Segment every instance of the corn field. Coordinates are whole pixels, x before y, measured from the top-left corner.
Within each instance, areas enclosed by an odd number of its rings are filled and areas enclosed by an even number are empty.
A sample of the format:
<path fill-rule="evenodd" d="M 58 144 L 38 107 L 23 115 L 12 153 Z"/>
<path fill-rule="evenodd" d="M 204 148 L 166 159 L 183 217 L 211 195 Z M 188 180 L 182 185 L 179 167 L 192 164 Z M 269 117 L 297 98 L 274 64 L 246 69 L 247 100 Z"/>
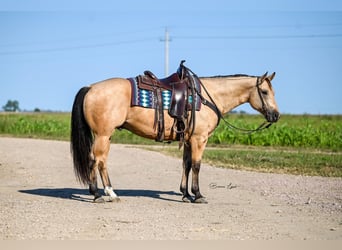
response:
<path fill-rule="evenodd" d="M 334 151 L 338 151 L 342 149 L 342 116 L 338 115 L 283 115 L 280 120 L 269 128 L 265 130 L 250 134 L 241 133 L 236 130 L 230 128 L 222 121 L 209 141 L 210 144 L 227 145 L 237 144 L 242 145 L 267 146 L 280 147 L 301 147 L 310 148 L 329 149 Z M 239 115 L 235 114 L 226 116 L 227 120 L 236 126 L 244 128 L 253 129 L 257 128 L 263 121 L 262 117 L 259 115 Z"/>
<path fill-rule="evenodd" d="M 323 149 L 335 151 L 342 151 L 342 115 L 283 115 L 280 120 L 269 128 L 252 134 L 246 134 L 230 128 L 222 121 L 209 140 L 209 145 L 216 145 L 220 146 L 237 145 L 269 146 L 274 147 L 297 147 Z M 70 113 L 1 113 L 0 118 L 0 134 L 21 137 L 44 138 L 49 139 L 68 140 L 70 136 Z M 235 126 L 247 129 L 255 129 L 264 121 L 262 115 L 230 114 L 225 118 Z M 154 144 L 154 141 L 141 138 L 126 130 L 122 130 L 115 133 L 112 140 L 116 143 L 145 144 Z"/>

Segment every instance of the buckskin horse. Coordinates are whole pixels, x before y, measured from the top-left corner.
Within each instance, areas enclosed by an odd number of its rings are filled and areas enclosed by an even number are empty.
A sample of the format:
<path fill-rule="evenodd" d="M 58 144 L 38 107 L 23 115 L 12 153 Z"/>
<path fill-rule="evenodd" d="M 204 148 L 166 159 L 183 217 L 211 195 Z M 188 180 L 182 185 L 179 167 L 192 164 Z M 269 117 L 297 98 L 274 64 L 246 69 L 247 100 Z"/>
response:
<path fill-rule="evenodd" d="M 192 85 L 192 103 L 188 95 L 186 105 L 181 105 L 183 108 L 195 103 L 196 98 L 202 104 L 200 109 L 186 109 L 183 118 L 183 126 L 176 127 L 175 118 L 165 109 L 160 112 L 160 108 L 148 108 L 132 105 L 132 98 L 133 92 L 132 79 L 113 78 L 102 81 L 80 89 L 75 98 L 72 109 L 71 122 L 71 152 L 73 156 L 74 172 L 80 182 L 89 186 L 89 191 L 94 197 L 94 202 L 105 202 L 99 191 L 97 184 L 97 171 L 99 172 L 104 188 L 104 193 L 109 196 L 109 201 L 116 201 L 120 200 L 114 191 L 107 170 L 107 159 L 110 148 L 111 137 L 116 129 L 125 129 L 145 138 L 170 141 L 180 141 L 179 134 L 183 134 L 183 171 L 180 186 L 183 202 L 207 203 L 205 197 L 201 194 L 199 186 L 199 175 L 202 156 L 209 138 L 225 114 L 241 104 L 248 103 L 256 110 L 260 112 L 270 124 L 277 122 L 280 116 L 274 96 L 274 91 L 271 84 L 275 74 L 258 76 L 239 75 L 204 77 L 199 78 L 190 70 L 184 66 L 182 62 L 176 76 L 183 79 L 187 84 L 197 82 L 200 86 Z M 171 77 L 159 81 L 150 71 L 144 73 L 150 77 L 151 88 L 156 93 L 161 89 L 161 85 L 173 85 Z M 191 191 L 194 197 L 190 195 L 188 187 L 189 171 L 192 170 Z M 158 104 L 155 100 L 159 98 L 157 94 L 153 103 Z M 186 91 L 189 92 L 190 87 L 185 87 Z M 175 100 L 182 99 L 176 96 Z M 191 118 L 192 123 L 188 123 Z"/>

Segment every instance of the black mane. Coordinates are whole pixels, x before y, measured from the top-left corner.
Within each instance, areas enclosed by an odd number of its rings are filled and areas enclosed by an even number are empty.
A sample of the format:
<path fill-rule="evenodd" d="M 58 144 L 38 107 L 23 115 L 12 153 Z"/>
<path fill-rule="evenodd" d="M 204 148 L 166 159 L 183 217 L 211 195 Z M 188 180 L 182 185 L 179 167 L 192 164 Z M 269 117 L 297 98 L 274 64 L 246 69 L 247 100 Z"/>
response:
<path fill-rule="evenodd" d="M 250 75 L 244 74 L 234 74 L 232 75 L 220 75 L 212 76 L 200 77 L 203 78 L 233 78 L 237 77 L 235 78 L 240 77 L 259 77 L 257 76 Z"/>

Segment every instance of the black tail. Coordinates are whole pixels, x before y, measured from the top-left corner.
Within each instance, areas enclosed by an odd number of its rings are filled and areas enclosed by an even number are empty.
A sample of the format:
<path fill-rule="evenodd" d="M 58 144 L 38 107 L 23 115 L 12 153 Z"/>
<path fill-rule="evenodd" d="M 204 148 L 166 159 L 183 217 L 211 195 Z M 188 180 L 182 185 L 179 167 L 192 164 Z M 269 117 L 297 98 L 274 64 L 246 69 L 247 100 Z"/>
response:
<path fill-rule="evenodd" d="M 90 157 L 91 149 L 93 142 L 93 138 L 91 130 L 85 119 L 83 109 L 83 104 L 85 96 L 91 88 L 89 87 L 84 87 L 80 89 L 75 98 L 72 109 L 71 120 L 71 143 L 70 148 L 73 156 L 74 170 L 75 174 L 80 182 L 84 184 L 90 184 L 90 179 L 91 163 L 92 161 Z"/>

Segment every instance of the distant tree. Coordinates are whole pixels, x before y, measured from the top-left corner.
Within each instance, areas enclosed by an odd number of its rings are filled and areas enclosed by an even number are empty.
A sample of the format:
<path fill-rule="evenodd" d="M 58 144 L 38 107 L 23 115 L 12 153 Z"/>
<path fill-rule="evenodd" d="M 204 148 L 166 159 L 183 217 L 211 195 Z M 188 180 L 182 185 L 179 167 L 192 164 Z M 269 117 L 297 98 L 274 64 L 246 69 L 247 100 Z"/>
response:
<path fill-rule="evenodd" d="M 38 108 L 36 108 L 35 107 L 34 112 L 40 112 L 42 111 Z"/>
<path fill-rule="evenodd" d="M 2 107 L 4 111 L 9 112 L 15 112 L 20 111 L 19 104 L 20 103 L 16 100 L 8 100 L 6 104 L 7 105 L 5 105 Z"/>

